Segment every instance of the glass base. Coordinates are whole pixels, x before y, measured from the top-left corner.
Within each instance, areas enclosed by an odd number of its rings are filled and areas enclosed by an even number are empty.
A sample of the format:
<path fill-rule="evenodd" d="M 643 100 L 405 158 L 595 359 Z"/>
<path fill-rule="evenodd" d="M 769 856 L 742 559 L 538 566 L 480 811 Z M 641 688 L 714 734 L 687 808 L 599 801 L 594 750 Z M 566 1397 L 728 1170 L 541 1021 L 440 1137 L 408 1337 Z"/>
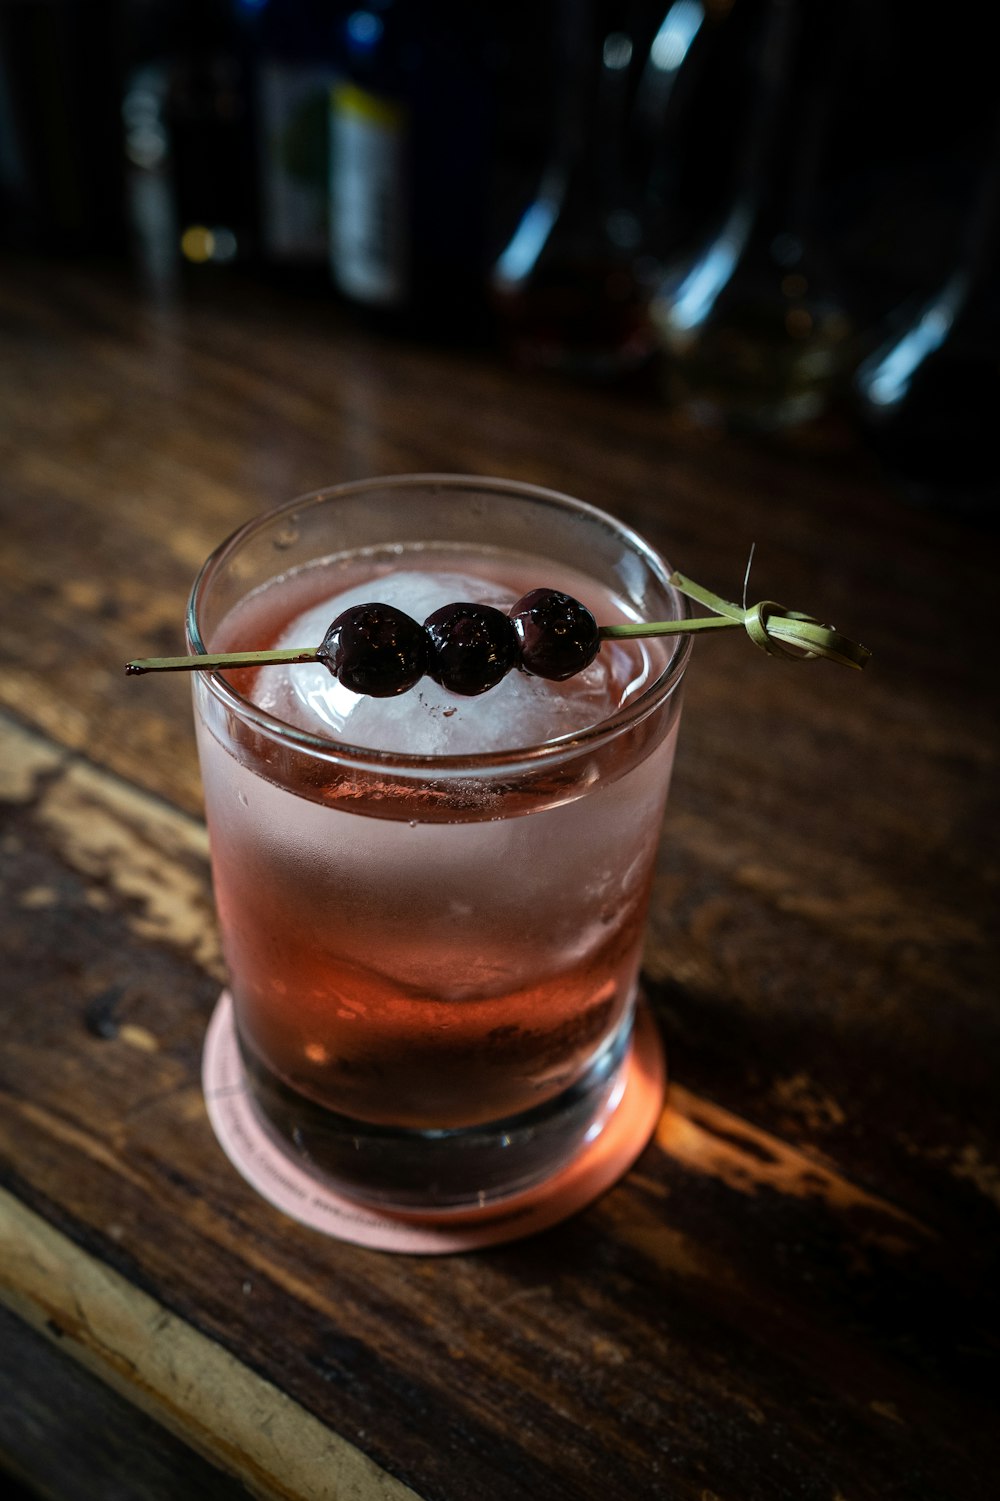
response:
<path fill-rule="evenodd" d="M 470 1128 L 424 1131 L 391 1128 L 357 1121 L 326 1110 L 294 1091 L 263 1066 L 250 1048 L 240 1044 L 240 1054 L 256 1116 L 270 1137 L 311 1172 L 357 1202 L 377 1207 L 412 1211 L 483 1206 L 530 1188 L 557 1173 L 586 1144 L 597 1140 L 621 1099 L 634 1019 L 631 1009 L 580 1080 L 553 1100 L 520 1115 Z"/>

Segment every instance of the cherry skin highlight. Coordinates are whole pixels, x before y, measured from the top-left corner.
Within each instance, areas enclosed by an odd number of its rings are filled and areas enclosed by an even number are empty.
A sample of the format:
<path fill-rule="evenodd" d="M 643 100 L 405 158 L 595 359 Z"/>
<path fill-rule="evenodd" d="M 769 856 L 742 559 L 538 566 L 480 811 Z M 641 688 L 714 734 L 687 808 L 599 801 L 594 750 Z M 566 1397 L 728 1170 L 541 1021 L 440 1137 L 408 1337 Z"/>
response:
<path fill-rule="evenodd" d="M 427 617 L 424 627 L 430 642 L 429 674 L 442 686 L 454 693 L 465 696 L 476 696 L 496 686 L 519 661 L 520 641 L 513 622 L 502 611 L 490 606 L 464 602 L 444 606 Z"/>
<path fill-rule="evenodd" d="M 573 597 L 553 589 L 539 588 L 527 592 L 509 611 L 521 644 L 521 668 L 529 674 L 553 681 L 563 681 L 584 670 L 595 658 L 600 646 L 599 626 L 591 611 Z"/>
<path fill-rule="evenodd" d="M 428 637 L 421 625 L 403 612 L 390 605 L 371 603 L 353 607 L 342 612 L 330 626 L 317 655 L 335 677 L 352 692 L 377 697 L 392 697 L 407 691 L 427 672 L 430 654 Z"/>

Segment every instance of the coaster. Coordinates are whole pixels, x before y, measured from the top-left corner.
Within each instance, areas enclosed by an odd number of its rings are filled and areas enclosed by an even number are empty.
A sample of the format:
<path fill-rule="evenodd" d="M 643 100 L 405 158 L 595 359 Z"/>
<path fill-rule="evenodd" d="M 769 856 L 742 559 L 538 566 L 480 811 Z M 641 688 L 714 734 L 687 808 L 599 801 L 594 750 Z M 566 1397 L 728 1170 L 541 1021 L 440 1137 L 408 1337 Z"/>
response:
<path fill-rule="evenodd" d="M 231 998 L 224 990 L 215 1009 L 204 1044 L 202 1083 L 209 1118 L 220 1146 L 243 1178 L 270 1203 L 299 1222 L 330 1236 L 369 1248 L 404 1254 L 449 1254 L 503 1243 L 547 1229 L 595 1200 L 627 1172 L 648 1142 L 663 1109 L 666 1087 L 665 1061 L 660 1037 L 645 1006 L 638 1007 L 633 1038 L 623 1069 L 619 1101 L 603 1131 L 566 1166 L 540 1184 L 484 1206 L 426 1212 L 388 1211 L 363 1205 L 343 1196 L 281 1147 L 263 1130 L 252 1104 L 236 1038 Z"/>

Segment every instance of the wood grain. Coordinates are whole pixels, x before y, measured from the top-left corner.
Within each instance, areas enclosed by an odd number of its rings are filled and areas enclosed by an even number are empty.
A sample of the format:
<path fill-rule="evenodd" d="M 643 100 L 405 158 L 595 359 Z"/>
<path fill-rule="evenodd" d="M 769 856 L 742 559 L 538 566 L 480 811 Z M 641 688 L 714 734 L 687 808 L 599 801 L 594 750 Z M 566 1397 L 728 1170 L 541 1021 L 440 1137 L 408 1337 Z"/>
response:
<path fill-rule="evenodd" d="M 697 431 L 650 403 L 519 375 L 484 356 L 379 341 L 332 310 L 238 287 L 211 299 L 152 305 L 113 272 L 6 264 L 0 283 L 2 502 L 0 732 L 2 1011 L 0 1172 L 14 1215 L 66 1258 L 43 1286 L 5 1259 L 6 1301 L 43 1331 L 56 1293 L 92 1276 L 250 1386 L 280 1394 L 298 1432 L 321 1435 L 363 1475 L 359 1498 L 408 1487 L 426 1501 L 629 1501 L 968 1500 L 993 1490 L 1000 1139 L 997 1098 L 996 771 L 988 612 L 996 542 L 945 517 L 906 511 L 835 422 L 789 445 L 740 442 Z M 758 542 L 751 592 L 826 616 L 876 651 L 864 679 L 823 666 L 785 668 L 733 638 L 697 643 L 650 921 L 645 982 L 668 1047 L 674 1088 L 655 1140 L 628 1179 L 583 1215 L 530 1241 L 463 1258 L 395 1258 L 326 1241 L 281 1217 L 237 1179 L 211 1137 L 198 1087 L 201 1039 L 221 982 L 186 684 L 124 678 L 125 657 L 178 649 L 185 593 L 200 559 L 234 525 L 265 505 L 337 479 L 412 469 L 496 472 L 550 484 L 617 510 L 705 584 L 738 594 L 750 541 Z M 113 1380 L 137 1404 L 161 1355 L 156 1419 L 266 1494 L 247 1432 L 223 1443 L 185 1361 L 168 1370 L 168 1344 L 138 1336 Z M 352 1494 L 275 1465 L 265 1482 L 299 1496 Z M 112 1379 L 114 1360 L 86 1353 L 63 1304 L 60 1341 Z"/>
<path fill-rule="evenodd" d="M 0 1223 L 10 1309 L 72 1350 L 78 1361 L 201 1453 L 243 1481 L 252 1494 L 269 1501 L 328 1493 L 353 1501 L 416 1501 L 412 1491 L 399 1485 L 269 1384 L 118 1274 L 96 1262 L 6 1194 L 0 1200 Z"/>
<path fill-rule="evenodd" d="M 39 1334 L 0 1306 L 0 1346 L 5 1352 L 0 1371 L 0 1465 L 8 1501 L 87 1501 L 97 1493 L 110 1501 L 156 1501 L 171 1493 L 188 1501 L 246 1501 L 247 1487 L 197 1455 L 186 1443 L 173 1437 L 160 1424 L 144 1416 L 129 1400 L 117 1397 L 104 1382 L 61 1353 L 61 1338 Z M 11 1477 L 30 1476 L 30 1487 L 16 1486 L 11 1495 Z"/>

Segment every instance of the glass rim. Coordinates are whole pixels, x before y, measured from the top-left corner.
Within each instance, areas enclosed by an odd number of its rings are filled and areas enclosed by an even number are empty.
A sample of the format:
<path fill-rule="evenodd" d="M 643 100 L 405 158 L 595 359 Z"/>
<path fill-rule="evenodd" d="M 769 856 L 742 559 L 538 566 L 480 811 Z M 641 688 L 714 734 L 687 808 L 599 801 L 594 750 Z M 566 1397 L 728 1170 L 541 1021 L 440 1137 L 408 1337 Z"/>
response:
<path fill-rule="evenodd" d="M 442 755 L 384 751 L 311 733 L 267 712 L 230 686 L 218 670 L 199 674 L 202 681 L 222 704 L 269 739 L 287 744 L 331 764 L 344 764 L 358 770 L 465 774 L 526 764 L 537 767 L 599 746 L 641 721 L 676 690 L 684 675 L 692 649 L 692 637 L 678 635 L 663 670 L 636 698 L 592 726 L 524 746 L 513 745 L 489 752 Z M 567 494 L 523 481 L 460 473 L 430 473 L 386 475 L 324 487 L 265 510 L 239 526 L 215 547 L 198 571 L 187 602 L 186 622 L 189 651 L 192 655 L 208 655 L 198 619 L 199 606 L 216 573 L 245 542 L 283 516 L 371 490 L 420 488 L 489 490 L 543 501 L 572 511 L 611 529 L 649 568 L 676 602 L 680 619 L 690 615 L 689 601 L 669 582 L 670 566 L 640 534 L 609 512 Z"/>

